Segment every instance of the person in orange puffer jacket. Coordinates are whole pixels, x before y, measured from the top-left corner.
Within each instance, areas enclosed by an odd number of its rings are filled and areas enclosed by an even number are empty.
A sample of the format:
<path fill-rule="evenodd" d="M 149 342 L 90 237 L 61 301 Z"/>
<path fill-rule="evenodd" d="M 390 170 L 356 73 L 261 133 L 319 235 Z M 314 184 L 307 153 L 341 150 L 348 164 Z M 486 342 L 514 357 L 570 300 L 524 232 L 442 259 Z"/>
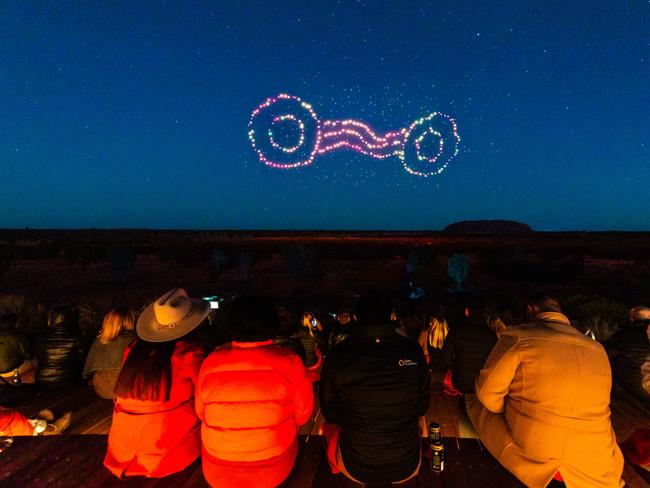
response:
<path fill-rule="evenodd" d="M 35 435 L 33 424 L 24 416 L 20 412 L 3 408 L 0 408 L 0 435 L 5 436 L 31 436 Z"/>
<path fill-rule="evenodd" d="M 62 433 L 70 424 L 72 416 L 71 412 L 67 412 L 56 420 L 51 410 L 47 409 L 41 410 L 36 416 L 36 418 L 28 418 L 17 411 L 0 407 L 0 436 L 24 436 L 47 435 L 57 435 Z"/>
<path fill-rule="evenodd" d="M 183 470 L 199 457 L 201 448 L 200 433 L 200 422 L 194 411 L 194 394 L 196 381 L 204 353 L 200 345 L 188 335 L 202 323 L 210 311 L 209 302 L 189 298 L 183 289 L 174 289 L 164 295 L 144 310 L 137 321 L 136 330 L 139 339 L 125 350 L 125 361 L 115 387 L 115 404 L 104 465 L 115 475 L 121 478 L 127 476 L 161 477 Z"/>
<path fill-rule="evenodd" d="M 218 348 L 207 357 L 200 370 L 197 386 L 196 411 L 202 422 L 201 435 L 203 444 L 202 461 L 205 478 L 211 486 L 248 488 L 276 487 L 285 480 L 293 468 L 298 449 L 297 437 L 298 427 L 308 420 L 313 408 L 313 387 L 300 357 L 289 349 L 274 345 L 272 340 L 277 332 L 278 322 L 276 310 L 261 297 L 238 297 L 232 304 L 227 320 L 234 342 Z"/>

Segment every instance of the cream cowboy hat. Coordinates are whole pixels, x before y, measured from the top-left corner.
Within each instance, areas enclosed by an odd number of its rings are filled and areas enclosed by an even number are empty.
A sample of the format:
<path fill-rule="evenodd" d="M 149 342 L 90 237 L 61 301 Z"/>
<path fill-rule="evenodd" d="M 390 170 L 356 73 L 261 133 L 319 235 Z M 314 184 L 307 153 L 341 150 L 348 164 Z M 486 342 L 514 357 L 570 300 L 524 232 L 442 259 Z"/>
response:
<path fill-rule="evenodd" d="M 169 291 L 145 308 L 138 318 L 136 326 L 136 333 L 142 339 L 149 342 L 165 342 L 177 339 L 187 334 L 200 325 L 210 312 L 210 303 L 201 299 L 191 299 L 184 289 L 178 288 Z"/>

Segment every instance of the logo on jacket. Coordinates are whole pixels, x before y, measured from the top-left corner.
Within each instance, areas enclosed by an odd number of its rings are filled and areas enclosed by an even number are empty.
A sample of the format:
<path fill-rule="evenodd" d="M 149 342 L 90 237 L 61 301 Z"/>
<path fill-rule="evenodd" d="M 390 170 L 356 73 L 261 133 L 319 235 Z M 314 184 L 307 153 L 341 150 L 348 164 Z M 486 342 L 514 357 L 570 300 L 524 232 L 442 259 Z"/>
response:
<path fill-rule="evenodd" d="M 400 367 L 409 366 L 416 366 L 419 364 L 415 361 L 413 361 L 409 359 L 400 359 L 399 361 L 398 359 L 398 364 Z"/>

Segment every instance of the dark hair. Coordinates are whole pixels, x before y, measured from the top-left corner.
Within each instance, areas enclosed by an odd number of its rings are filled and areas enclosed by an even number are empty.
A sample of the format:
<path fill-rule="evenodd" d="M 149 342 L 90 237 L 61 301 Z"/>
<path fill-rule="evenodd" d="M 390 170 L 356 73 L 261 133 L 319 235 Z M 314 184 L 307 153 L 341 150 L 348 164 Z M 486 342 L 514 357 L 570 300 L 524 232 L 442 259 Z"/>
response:
<path fill-rule="evenodd" d="M 131 398 L 142 400 L 158 401 L 162 400 L 168 401 L 170 397 L 171 385 L 171 360 L 177 341 L 172 341 L 160 343 L 154 343 L 141 340 L 137 340 L 130 351 L 118 377 L 114 392 L 116 397 Z M 164 398 L 162 394 L 164 390 Z"/>
<path fill-rule="evenodd" d="M 356 305 L 355 314 L 357 319 L 360 324 L 367 324 L 386 323 L 390 322 L 393 309 L 392 309 L 390 301 L 385 295 L 376 290 L 372 290 L 363 294 Z"/>
<path fill-rule="evenodd" d="M 278 335 L 279 327 L 279 320 L 277 310 L 263 297 L 256 295 L 238 296 L 232 303 L 228 312 L 227 322 L 231 337 L 234 341 L 243 342 L 257 342 L 272 339 Z"/>
<path fill-rule="evenodd" d="M 542 293 L 538 293 L 531 296 L 528 301 L 528 305 L 537 308 L 541 312 L 562 312 L 558 299 L 548 294 Z"/>

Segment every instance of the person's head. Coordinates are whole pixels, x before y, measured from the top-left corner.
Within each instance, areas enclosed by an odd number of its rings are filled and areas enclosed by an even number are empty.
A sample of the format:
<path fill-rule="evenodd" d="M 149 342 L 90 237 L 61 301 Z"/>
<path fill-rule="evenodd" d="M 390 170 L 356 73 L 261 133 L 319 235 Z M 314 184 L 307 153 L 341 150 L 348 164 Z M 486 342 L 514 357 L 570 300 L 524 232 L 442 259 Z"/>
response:
<path fill-rule="evenodd" d="M 323 331 L 323 324 L 316 316 L 313 312 L 304 312 L 301 318 L 300 325 L 307 330 L 310 335 L 313 336 Z"/>
<path fill-rule="evenodd" d="M 105 316 L 97 339 L 103 344 L 107 344 L 111 342 L 123 331 L 133 331 L 135 324 L 135 314 L 132 309 L 125 307 L 117 307 L 108 312 Z"/>
<path fill-rule="evenodd" d="M 115 395 L 119 397 L 153 401 L 168 400 L 171 392 L 172 376 L 171 360 L 177 341 L 185 339 L 204 322 L 210 311 L 210 303 L 200 299 L 191 299 L 183 289 L 172 289 L 143 310 L 138 319 L 135 327 L 138 338 L 129 353 L 119 374 L 115 388 Z"/>
<path fill-rule="evenodd" d="M 232 302 L 226 319 L 233 341 L 240 342 L 260 342 L 272 339 L 277 336 L 279 328 L 279 322 L 277 310 L 273 306 L 267 299 L 258 295 L 239 296 Z"/>
<path fill-rule="evenodd" d="M 390 323 L 393 318 L 394 311 L 388 298 L 383 294 L 377 291 L 370 291 L 361 296 L 355 308 L 355 317 L 358 323 L 362 325 L 369 325 L 383 323 Z"/>
<path fill-rule="evenodd" d="M 650 326 L 650 308 L 643 306 L 639 306 L 632 308 L 629 312 L 629 318 L 630 322 L 635 324 L 642 323 L 648 323 Z"/>
<path fill-rule="evenodd" d="M 503 320 L 500 317 L 491 315 L 492 316 L 488 316 L 486 320 L 488 328 L 494 332 L 497 337 L 500 337 L 503 332 L 507 327 Z"/>
<path fill-rule="evenodd" d="M 344 326 L 348 325 L 351 321 L 351 316 L 349 312 L 347 311 L 340 311 L 337 315 L 336 319 L 340 325 Z"/>
<path fill-rule="evenodd" d="M 529 298 L 526 310 L 527 314 L 527 319 L 530 320 L 541 313 L 550 312 L 554 312 L 561 313 L 562 311 L 558 300 L 553 296 L 546 294 L 536 294 Z"/>
<path fill-rule="evenodd" d="M 50 313 L 48 321 L 48 326 L 52 328 L 57 328 L 78 329 L 79 321 L 79 314 L 77 310 L 70 306 L 64 305 L 55 307 Z"/>

